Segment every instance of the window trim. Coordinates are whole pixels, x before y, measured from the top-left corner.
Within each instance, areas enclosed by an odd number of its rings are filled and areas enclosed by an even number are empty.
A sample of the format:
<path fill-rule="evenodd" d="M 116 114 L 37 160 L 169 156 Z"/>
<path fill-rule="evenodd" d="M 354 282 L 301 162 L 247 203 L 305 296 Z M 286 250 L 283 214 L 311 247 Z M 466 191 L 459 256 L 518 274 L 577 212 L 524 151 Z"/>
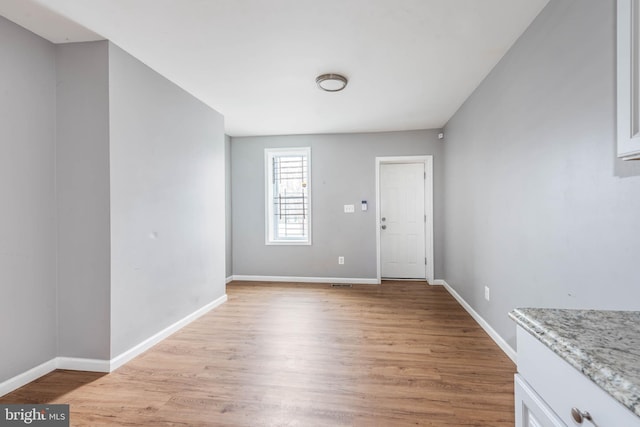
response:
<path fill-rule="evenodd" d="M 264 158 L 265 204 L 264 219 L 265 217 L 265 245 L 307 246 L 312 244 L 312 182 L 311 147 L 286 147 L 284 148 L 266 148 Z M 276 240 L 273 235 L 272 224 L 272 218 L 274 218 L 273 205 L 273 187 L 271 184 L 272 164 L 271 160 L 275 154 L 295 154 L 297 153 L 307 155 L 307 173 L 308 205 L 307 212 L 308 232 L 307 239 L 303 240 Z"/>

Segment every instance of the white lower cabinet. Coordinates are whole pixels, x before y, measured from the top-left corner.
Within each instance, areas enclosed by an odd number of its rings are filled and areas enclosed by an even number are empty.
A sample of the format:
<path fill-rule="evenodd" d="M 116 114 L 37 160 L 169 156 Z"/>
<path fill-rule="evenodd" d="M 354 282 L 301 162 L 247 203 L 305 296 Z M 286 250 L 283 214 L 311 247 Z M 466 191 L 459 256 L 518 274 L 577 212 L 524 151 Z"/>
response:
<path fill-rule="evenodd" d="M 515 397 L 516 427 L 636 427 L 640 427 L 640 418 L 634 413 L 622 404 L 521 327 L 517 327 L 517 340 L 518 350 L 517 361 L 518 373 L 515 378 Z M 583 414 L 588 413 L 591 421 L 584 416 L 582 422 L 575 421 L 571 411 Z"/>

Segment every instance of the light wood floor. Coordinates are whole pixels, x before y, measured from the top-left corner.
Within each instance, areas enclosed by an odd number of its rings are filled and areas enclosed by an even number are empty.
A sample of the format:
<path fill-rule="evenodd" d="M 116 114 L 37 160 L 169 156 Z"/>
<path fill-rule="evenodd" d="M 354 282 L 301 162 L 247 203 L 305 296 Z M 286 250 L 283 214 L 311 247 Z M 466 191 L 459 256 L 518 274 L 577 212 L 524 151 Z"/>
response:
<path fill-rule="evenodd" d="M 516 367 L 486 334 L 442 287 L 408 282 L 385 282 L 382 286 L 361 285 L 350 288 L 332 288 L 327 285 L 246 283 L 234 282 L 227 287 L 229 300 L 126 365 L 108 375 L 80 372 L 56 371 L 0 399 L 0 403 L 70 403 L 72 425 L 163 426 L 417 426 L 514 426 L 513 376 Z"/>

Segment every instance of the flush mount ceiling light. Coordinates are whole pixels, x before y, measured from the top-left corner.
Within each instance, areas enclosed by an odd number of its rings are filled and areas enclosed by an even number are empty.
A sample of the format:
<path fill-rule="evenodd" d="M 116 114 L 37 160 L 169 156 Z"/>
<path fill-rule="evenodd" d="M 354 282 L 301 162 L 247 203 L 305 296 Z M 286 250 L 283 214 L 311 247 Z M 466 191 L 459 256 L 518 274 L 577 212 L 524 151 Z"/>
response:
<path fill-rule="evenodd" d="M 343 90 L 346 86 L 348 82 L 347 78 L 341 75 L 329 73 L 321 75 L 316 78 L 316 82 L 319 88 L 325 91 L 330 92 L 337 92 Z"/>

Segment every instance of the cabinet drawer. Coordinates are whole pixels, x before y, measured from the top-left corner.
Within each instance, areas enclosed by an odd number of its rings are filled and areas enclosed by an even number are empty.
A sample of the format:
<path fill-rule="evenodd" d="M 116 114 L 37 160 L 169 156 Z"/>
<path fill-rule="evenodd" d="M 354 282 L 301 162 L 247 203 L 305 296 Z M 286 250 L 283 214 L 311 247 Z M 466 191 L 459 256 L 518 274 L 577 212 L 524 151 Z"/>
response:
<path fill-rule="evenodd" d="M 578 426 L 570 414 L 573 407 L 590 413 L 598 427 L 640 426 L 640 418 L 555 353 L 525 330 L 518 326 L 517 332 L 518 358 L 517 363 L 519 373 L 562 421 L 568 426 Z M 582 425 L 591 427 L 591 423 L 585 420 Z"/>

